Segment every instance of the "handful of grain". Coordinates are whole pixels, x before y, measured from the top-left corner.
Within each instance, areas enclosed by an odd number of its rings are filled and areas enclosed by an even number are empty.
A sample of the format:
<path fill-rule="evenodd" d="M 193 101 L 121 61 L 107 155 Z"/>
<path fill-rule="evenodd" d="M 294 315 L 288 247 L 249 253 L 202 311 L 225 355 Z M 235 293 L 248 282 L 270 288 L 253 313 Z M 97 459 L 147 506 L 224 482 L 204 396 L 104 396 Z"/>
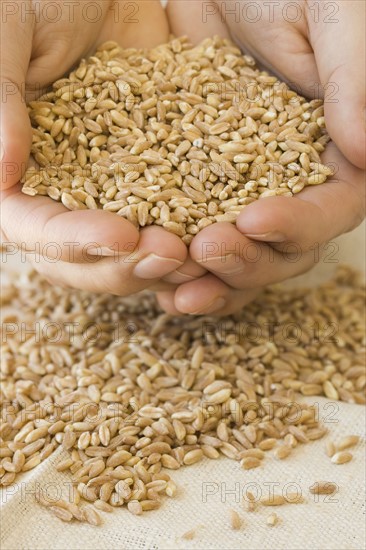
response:
<path fill-rule="evenodd" d="M 320 287 L 306 291 L 269 289 L 241 312 L 218 323 L 216 318 L 171 317 L 160 312 L 152 294 L 121 298 L 53 287 L 33 273 L 26 284 L 22 278 L 2 290 L 1 299 L 3 316 L 2 359 L 0 367 L 0 486 L 12 485 L 21 473 L 35 468 L 61 445 L 69 455 L 56 468 L 69 473 L 74 486 L 72 502 L 48 500 L 42 492 L 37 499 L 64 521 L 75 520 L 98 524 L 98 513 L 91 508 L 77 506 L 86 501 L 98 510 L 107 512 L 124 505 L 135 515 L 158 508 L 164 496 L 174 497 L 176 485 L 167 472 L 196 463 L 204 458 L 215 459 L 223 455 L 238 462 L 238 474 L 254 458 L 260 467 L 276 449 L 305 445 L 324 436 L 327 430 L 320 425 L 318 407 L 298 400 L 298 395 L 326 395 L 326 381 L 336 388 L 340 400 L 365 405 L 365 366 L 364 287 L 353 272 L 340 269 L 336 278 Z M 338 448 L 348 448 L 359 439 L 353 436 L 341 440 Z M 254 496 L 248 492 L 249 510 L 255 510 Z M 329 338 L 329 326 L 337 326 L 337 334 Z M 289 502 L 299 502 L 288 495 Z"/>
<path fill-rule="evenodd" d="M 29 167 L 23 178 L 23 192 L 29 195 L 46 195 L 63 203 L 70 210 L 102 208 L 126 218 L 138 227 L 156 224 L 178 235 L 187 245 L 200 230 L 217 221 L 235 222 L 242 208 L 260 198 L 277 195 L 291 196 L 307 186 L 323 183 L 333 170 L 320 163 L 320 155 L 329 139 L 324 126 L 323 104 L 321 100 L 307 101 L 276 78 L 256 68 L 254 60 L 240 52 L 230 41 L 217 38 L 205 40 L 194 48 L 182 37 L 150 50 L 124 49 L 111 42 L 105 44 L 67 77 L 55 82 L 52 91 L 28 105 L 33 128 L 32 153 L 40 168 Z"/>

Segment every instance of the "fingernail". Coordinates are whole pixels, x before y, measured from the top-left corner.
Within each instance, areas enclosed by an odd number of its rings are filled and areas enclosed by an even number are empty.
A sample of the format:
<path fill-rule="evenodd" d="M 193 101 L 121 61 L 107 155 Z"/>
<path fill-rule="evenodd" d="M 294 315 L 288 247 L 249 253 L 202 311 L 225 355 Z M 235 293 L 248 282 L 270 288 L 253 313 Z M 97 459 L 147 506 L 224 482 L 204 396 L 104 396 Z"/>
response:
<path fill-rule="evenodd" d="M 189 275 L 182 272 L 178 269 L 177 269 L 175 273 L 184 278 L 188 280 L 192 280 L 197 279 L 197 276 Z"/>
<path fill-rule="evenodd" d="M 261 240 L 271 242 L 284 242 L 286 239 L 285 235 L 279 232 L 275 231 L 274 232 L 270 232 L 261 234 L 249 234 L 245 233 L 245 236 L 256 240 Z"/>
<path fill-rule="evenodd" d="M 181 266 L 184 262 L 171 258 L 164 258 L 152 253 L 138 263 L 134 269 L 134 275 L 140 278 L 147 279 L 153 279 L 161 277 L 177 269 L 177 267 Z"/>
<path fill-rule="evenodd" d="M 204 314 L 210 314 L 215 312 L 223 308 L 226 304 L 226 301 L 223 297 L 219 297 L 214 300 L 205 306 L 204 305 L 201 309 L 191 313 L 191 315 Z"/>
<path fill-rule="evenodd" d="M 87 254 L 95 256 L 106 256 L 111 257 L 118 256 L 122 254 L 121 253 L 111 248 L 106 247 L 102 246 L 98 246 L 94 247 L 88 247 L 87 250 Z M 130 254 L 130 252 L 124 252 L 122 255 L 125 254 Z"/>

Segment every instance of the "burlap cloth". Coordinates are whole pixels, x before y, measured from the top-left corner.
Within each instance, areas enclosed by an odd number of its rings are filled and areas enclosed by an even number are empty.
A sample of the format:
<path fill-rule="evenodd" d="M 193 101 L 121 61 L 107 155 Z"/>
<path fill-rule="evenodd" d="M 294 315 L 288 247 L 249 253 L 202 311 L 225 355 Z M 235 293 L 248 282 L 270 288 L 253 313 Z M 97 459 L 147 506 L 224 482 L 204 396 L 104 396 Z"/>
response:
<path fill-rule="evenodd" d="M 15 486 L 4 489 L 1 494 L 1 550 L 50 549 L 119 549 L 153 549 L 160 550 L 177 548 L 212 549 L 318 549 L 357 550 L 365 548 L 365 439 L 355 448 L 353 461 L 344 465 L 333 465 L 324 452 L 324 439 L 305 446 L 300 445 L 287 460 L 281 461 L 268 457 L 259 469 L 243 472 L 236 462 L 224 458 L 216 461 L 207 460 L 173 473 L 173 478 L 179 486 L 179 494 L 173 499 L 166 499 L 161 509 L 136 518 L 124 509 L 117 509 L 111 514 L 103 513 L 104 525 L 98 528 L 79 523 L 65 524 L 35 503 L 33 491 L 41 489 L 51 496 L 63 492 L 66 497 L 70 480 L 67 475 L 56 472 L 54 467 L 61 459 L 62 451 L 58 451 L 38 467 L 21 478 Z M 365 437 L 365 407 L 316 398 L 307 398 L 307 402 L 318 403 L 320 418 L 328 428 L 335 441 L 348 434 L 358 434 Z M 309 274 L 301 277 L 300 283 L 311 284 L 326 279 L 339 262 L 351 263 L 364 270 L 364 226 L 351 234 L 343 237 L 338 242 L 339 249 L 331 259 L 336 261 L 323 262 Z M 301 492 L 307 502 L 300 504 L 286 505 L 276 509 L 281 522 L 273 528 L 266 526 L 266 518 L 273 509 L 262 507 L 253 513 L 244 512 L 241 502 L 242 495 L 248 486 L 254 494 L 268 494 L 270 487 L 275 487 L 276 492 Z M 332 497 L 315 497 L 309 493 L 309 487 L 319 480 L 335 481 L 340 491 Z M 229 512 L 231 508 L 237 510 L 243 519 L 242 528 L 237 532 L 230 528 Z M 197 527 L 195 539 L 188 541 L 181 538 L 184 532 Z"/>

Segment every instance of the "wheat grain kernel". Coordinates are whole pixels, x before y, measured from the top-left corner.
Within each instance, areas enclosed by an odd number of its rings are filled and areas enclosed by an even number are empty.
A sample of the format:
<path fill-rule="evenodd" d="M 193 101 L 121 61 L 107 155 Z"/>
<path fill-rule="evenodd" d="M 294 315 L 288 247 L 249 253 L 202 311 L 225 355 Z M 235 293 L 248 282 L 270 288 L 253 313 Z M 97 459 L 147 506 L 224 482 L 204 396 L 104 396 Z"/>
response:
<path fill-rule="evenodd" d="M 232 529 L 234 530 L 238 530 L 241 528 L 242 522 L 242 521 L 237 511 L 231 509 L 230 512 L 230 524 Z"/>
<path fill-rule="evenodd" d="M 279 519 L 277 515 L 278 514 L 272 513 L 267 518 L 266 522 L 268 526 L 273 527 L 278 523 Z"/>
<path fill-rule="evenodd" d="M 349 448 L 354 447 L 359 442 L 360 438 L 359 436 L 354 435 L 350 435 L 345 437 L 337 444 L 337 451 L 342 451 Z"/>
<path fill-rule="evenodd" d="M 344 451 L 339 451 L 341 452 L 336 452 L 331 458 L 331 462 L 335 464 L 343 464 L 348 462 L 352 460 L 353 456 L 350 452 Z"/>
<path fill-rule="evenodd" d="M 337 491 L 338 487 L 334 482 L 320 481 L 316 481 L 309 489 L 310 493 L 315 494 L 323 494 L 327 495 L 332 494 Z"/>

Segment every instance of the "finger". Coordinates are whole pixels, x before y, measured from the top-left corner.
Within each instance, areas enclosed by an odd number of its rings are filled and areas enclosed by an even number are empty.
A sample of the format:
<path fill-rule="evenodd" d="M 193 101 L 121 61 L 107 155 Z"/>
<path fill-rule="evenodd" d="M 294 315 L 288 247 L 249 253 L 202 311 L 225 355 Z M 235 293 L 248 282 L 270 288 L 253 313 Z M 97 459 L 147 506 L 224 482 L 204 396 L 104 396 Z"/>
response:
<path fill-rule="evenodd" d="M 122 296 L 126 296 L 157 285 L 161 277 L 174 270 L 185 261 L 186 248 L 179 238 L 160 228 L 148 228 L 141 233 L 137 251 L 127 256 L 104 257 L 95 262 L 73 263 L 53 260 L 49 258 L 30 256 L 30 260 L 35 269 L 49 280 L 60 286 L 83 289 L 91 292 L 106 293 Z M 177 246 L 176 239 L 181 242 L 181 247 Z M 174 252 L 176 258 L 169 257 Z"/>
<path fill-rule="evenodd" d="M 219 8 L 214 1 L 195 0 L 194 2 L 190 2 L 188 10 L 186 0 L 173 0 L 168 2 L 167 11 L 171 32 L 176 36 L 180 36 L 187 35 L 195 45 L 205 38 L 218 35 L 222 38 L 228 38 L 230 36 L 224 21 L 222 21 Z"/>
<path fill-rule="evenodd" d="M 345 2 L 340 2 L 336 4 L 338 12 L 334 15 L 332 24 L 325 16 L 321 17 L 318 23 L 314 23 L 312 16 L 308 15 L 310 39 L 314 51 L 320 79 L 322 86 L 325 91 L 325 115 L 327 127 L 330 135 L 343 153 L 353 164 L 362 168 L 366 167 L 365 105 L 366 59 L 365 30 L 366 4 L 357 0 L 349 0 Z"/>
<path fill-rule="evenodd" d="M 31 129 L 24 98 L 24 90 L 27 70 L 32 51 L 33 18 L 29 17 L 22 24 L 19 6 L 15 3 L 11 3 L 13 12 L 6 14 L 6 24 L 2 24 L 2 45 L 0 57 L 0 81 L 1 89 L 0 122 L 1 127 L 0 150 L 1 189 L 5 189 L 15 184 L 19 179 L 25 169 L 31 146 Z"/>
<path fill-rule="evenodd" d="M 157 297 L 157 301 L 159 305 L 164 311 L 170 315 L 178 316 L 183 315 L 180 311 L 176 308 L 174 303 L 175 291 L 171 290 L 167 291 L 158 291 L 156 297 Z"/>
<path fill-rule="evenodd" d="M 137 258 L 138 262 L 135 266 L 133 271 L 135 276 L 147 280 L 159 279 L 164 277 L 180 268 L 184 264 L 188 252 L 186 247 L 179 237 L 171 233 L 160 227 L 151 226 L 143 229 L 140 233 L 140 238 L 137 251 L 131 255 L 132 261 Z"/>
<path fill-rule="evenodd" d="M 27 101 L 34 100 L 47 91 L 48 86 L 67 73 L 80 58 L 95 53 L 95 42 L 105 21 L 109 7 L 109 0 L 92 2 L 90 6 L 80 2 L 75 2 L 72 6 L 65 2 L 54 2 L 42 9 L 37 10 L 36 27 L 33 38 L 32 53 L 27 75 Z"/>
<path fill-rule="evenodd" d="M 193 259 L 229 286 L 235 289 L 252 289 L 281 281 L 307 271 L 314 262 L 314 254 L 303 254 L 301 250 L 290 248 L 284 253 L 278 252 L 266 243 L 250 240 L 233 225 L 228 223 L 217 223 L 202 230 L 191 243 L 190 252 Z"/>
<path fill-rule="evenodd" d="M 43 196 L 30 197 L 22 193 L 20 184 L 1 193 L 1 226 L 8 242 L 12 243 L 25 250 L 38 251 L 39 255 L 68 262 L 82 262 L 89 261 L 89 256 L 97 255 L 104 256 L 113 256 L 121 254 L 130 254 L 137 246 L 139 239 L 139 232 L 130 222 L 112 213 L 100 210 L 70 211 L 60 203 Z"/>
<path fill-rule="evenodd" d="M 123 47 L 150 47 L 168 41 L 169 29 L 166 15 L 158 0 L 142 0 L 131 2 L 127 0 L 105 0 L 91 3 L 90 12 L 81 2 L 75 2 L 75 6 L 60 6 L 60 18 L 53 26 L 55 32 L 50 32 L 50 25 L 42 16 L 47 10 L 41 11 L 40 20 L 34 38 L 32 59 L 30 63 L 28 74 L 28 84 L 37 82 L 37 89 L 28 91 L 28 99 L 34 99 L 43 93 L 48 85 L 55 81 L 68 71 L 82 57 L 86 57 L 94 54 L 96 47 L 107 41 L 115 41 Z M 73 15 L 70 22 L 70 11 Z M 150 24 L 154 19 L 154 25 Z"/>
<path fill-rule="evenodd" d="M 244 291 L 234 291 L 223 282 L 210 273 L 198 280 L 192 281 L 179 286 L 175 293 L 174 300 L 174 306 L 179 312 L 194 315 L 212 314 L 219 315 L 225 315 L 241 309 L 245 304 L 250 302 L 259 292 L 257 289 Z"/>
<path fill-rule="evenodd" d="M 206 269 L 198 264 L 189 256 L 188 256 L 186 260 L 182 266 L 177 270 L 165 277 L 163 280 L 174 284 L 182 284 L 189 281 L 197 279 L 201 277 L 206 273 Z"/>
<path fill-rule="evenodd" d="M 292 90 L 296 91 L 300 96 L 304 96 L 311 99 L 323 97 L 323 90 L 318 90 L 316 83 L 320 82 L 314 56 L 312 49 L 305 37 L 299 32 L 291 27 L 285 26 L 281 32 L 283 39 L 276 49 L 276 56 L 274 61 L 272 52 L 270 45 L 277 37 L 279 33 L 278 29 L 271 29 L 272 24 L 269 24 L 269 32 L 268 41 L 261 41 L 258 45 L 258 39 L 255 35 L 250 42 L 244 41 L 243 49 L 248 53 L 254 57 L 259 68 L 264 69 L 277 76 L 279 80 L 288 84 Z"/>
<path fill-rule="evenodd" d="M 155 284 L 151 284 L 153 285 L 149 286 L 149 290 L 156 293 L 159 292 L 169 292 L 169 291 L 173 292 L 177 289 L 177 285 L 176 285 L 162 281 L 164 280 L 160 280 Z"/>
<path fill-rule="evenodd" d="M 162 255 L 166 257 L 160 262 L 164 265 L 163 269 L 157 268 L 160 259 L 147 260 L 139 266 L 141 276 L 149 279 L 165 275 L 183 264 L 187 254 L 187 249 L 180 238 L 159 227 L 149 227 L 140 232 L 127 220 L 113 213 L 101 210 L 70 211 L 60 203 L 41 196 L 29 197 L 23 194 L 19 185 L 4 192 L 1 202 L 1 227 L 8 243 L 33 254 L 46 257 L 51 260 L 61 260 L 65 262 L 95 262 L 95 257 L 109 256 L 115 259 L 122 255 L 132 262 L 142 261 L 141 241 L 154 251 L 157 258 Z M 165 269 L 167 258 L 171 260 L 172 269 Z M 16 218 L 13 212 L 17 212 Z"/>
<path fill-rule="evenodd" d="M 284 6 L 281 2 L 265 3 L 262 8 L 258 3 L 240 3 L 235 0 L 227 0 L 223 2 L 216 0 L 216 7 L 220 14 L 215 14 L 217 20 L 224 21 L 230 33 L 231 38 L 246 52 L 254 57 L 258 66 L 269 71 L 281 80 L 286 82 L 298 93 L 312 98 L 321 96 L 323 90 L 315 90 L 314 84 L 319 81 L 313 50 L 307 38 L 307 26 L 305 12 L 302 4 L 297 1 Z M 206 17 L 208 21 L 213 20 L 214 16 L 209 13 Z M 273 47 L 274 42 L 277 46 L 274 56 Z M 210 13 L 209 2 L 205 11 Z"/>
<path fill-rule="evenodd" d="M 271 197 L 251 203 L 241 213 L 237 220 L 237 227 L 243 234 L 252 239 L 269 243 L 278 250 L 282 250 L 289 242 L 296 243 L 304 253 L 310 250 L 319 243 L 324 243 L 336 237 L 357 227 L 362 221 L 365 215 L 365 194 L 364 173 L 345 159 L 335 145 L 331 143 L 327 147 L 325 152 L 322 156 L 322 161 L 336 166 L 336 175 L 321 186 L 310 186 L 294 197 Z"/>
<path fill-rule="evenodd" d="M 132 2 L 124 0 L 114 0 L 111 4 L 108 14 L 101 33 L 96 44 L 99 45 L 106 41 L 114 40 L 119 43 L 122 47 L 145 48 L 153 47 L 167 42 L 169 38 L 169 26 L 166 13 L 159 0 L 139 0 Z M 154 24 L 150 24 L 153 20 Z"/>
<path fill-rule="evenodd" d="M 228 288 L 227 287 L 225 294 L 226 304 L 224 309 L 212 313 L 211 315 L 229 315 L 239 311 L 242 309 L 260 293 L 260 290 L 250 292 L 238 291 Z M 159 305 L 169 315 L 180 316 L 185 314 L 179 311 L 175 305 L 175 296 L 176 292 L 172 291 L 157 292 L 157 298 Z M 205 315 L 204 311 L 202 311 L 202 315 Z"/>

